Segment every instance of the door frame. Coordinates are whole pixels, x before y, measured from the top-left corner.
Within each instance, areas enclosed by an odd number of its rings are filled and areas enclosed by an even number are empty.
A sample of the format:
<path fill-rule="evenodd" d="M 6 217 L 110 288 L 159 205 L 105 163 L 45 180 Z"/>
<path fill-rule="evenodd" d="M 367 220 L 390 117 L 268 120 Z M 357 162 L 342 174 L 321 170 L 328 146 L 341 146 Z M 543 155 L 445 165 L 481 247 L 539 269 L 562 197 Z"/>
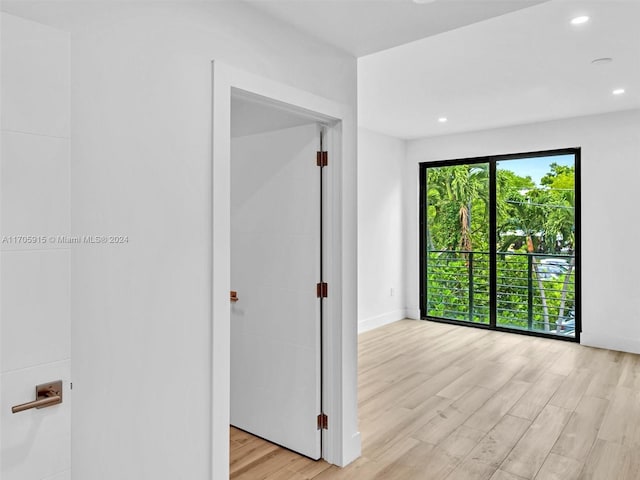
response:
<path fill-rule="evenodd" d="M 226 479 L 229 475 L 230 369 L 230 226 L 231 96 L 239 91 L 244 95 L 251 95 L 327 120 L 329 163 L 325 179 L 325 219 L 323 237 L 325 281 L 329 284 L 329 296 L 324 301 L 323 362 L 323 396 L 324 412 L 329 418 L 329 429 L 323 432 L 323 458 L 330 463 L 343 467 L 361 455 L 361 444 L 357 418 L 357 299 L 356 174 L 355 115 L 352 107 L 310 93 L 236 68 L 214 60 L 212 66 L 212 276 L 211 425 L 212 451 L 211 470 L 213 479 Z"/>

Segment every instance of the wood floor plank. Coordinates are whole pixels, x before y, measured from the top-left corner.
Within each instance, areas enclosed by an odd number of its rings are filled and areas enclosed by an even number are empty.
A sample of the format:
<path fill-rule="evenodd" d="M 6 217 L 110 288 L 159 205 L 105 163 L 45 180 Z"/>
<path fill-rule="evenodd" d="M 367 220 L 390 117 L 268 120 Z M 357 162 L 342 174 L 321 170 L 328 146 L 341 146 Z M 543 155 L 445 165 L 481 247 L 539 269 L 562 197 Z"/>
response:
<path fill-rule="evenodd" d="M 550 453 L 535 478 L 535 480 L 577 480 L 581 472 L 583 466 L 582 462 L 563 456 Z"/>
<path fill-rule="evenodd" d="M 485 435 L 484 432 L 462 425 L 461 425 L 440 443 L 440 448 L 452 456 L 458 458 L 464 458 L 472 450 Z"/>
<path fill-rule="evenodd" d="M 524 480 L 523 478 L 502 470 L 497 470 L 494 474 L 490 479 L 491 480 Z"/>
<path fill-rule="evenodd" d="M 230 479 L 239 480 L 263 480 L 275 472 L 285 469 L 288 465 L 292 464 L 299 455 L 283 448 L 279 448 L 261 457 L 259 461 L 254 462 L 245 468 L 237 471 L 230 475 Z"/>
<path fill-rule="evenodd" d="M 414 448 L 420 444 L 420 442 L 412 437 L 407 436 L 400 439 L 396 442 L 391 443 L 388 448 L 378 454 L 375 458 L 375 462 L 380 465 L 386 465 L 398 460 L 408 451 Z"/>
<path fill-rule="evenodd" d="M 598 439 L 595 443 L 593 448 L 578 478 L 581 480 L 637 480 L 640 476 L 640 464 L 637 453 L 637 447 L 631 447 L 600 439 Z"/>
<path fill-rule="evenodd" d="M 449 454 L 437 446 L 430 444 L 421 442 L 381 471 L 376 478 L 384 479 L 401 478 L 427 478 L 431 480 L 443 480 L 455 467 L 459 463 L 460 459 Z M 406 477 L 407 467 L 409 472 L 413 471 L 417 474 L 420 472 L 421 477 Z M 400 476 L 397 470 L 405 476 Z"/>
<path fill-rule="evenodd" d="M 501 469 L 517 475 L 527 479 L 533 479 L 543 463 L 569 419 L 571 411 L 552 405 L 547 405 L 526 432 L 502 464 Z"/>
<path fill-rule="evenodd" d="M 528 383 L 514 380 L 509 382 L 471 415 L 465 423 L 468 426 L 488 433 L 525 393 L 532 386 Z"/>
<path fill-rule="evenodd" d="M 230 469 L 233 480 L 530 480 L 640 480 L 640 463 L 635 452 L 640 446 L 640 356 L 598 349 L 542 338 L 527 337 L 444 324 L 405 320 L 359 335 L 359 413 L 363 455 L 346 468 L 339 468 L 322 461 L 316 462 L 236 429 L 230 431 Z"/>
<path fill-rule="evenodd" d="M 496 394 L 496 390 L 478 386 L 473 386 L 463 396 L 454 401 L 451 405 L 454 408 L 462 412 L 469 413 L 474 413 L 488 401 L 492 397 Z"/>
<path fill-rule="evenodd" d="M 578 405 L 554 446 L 552 450 L 553 453 L 564 457 L 568 457 L 583 462 L 589 453 L 598 434 L 599 429 L 609 404 L 608 400 L 595 397 L 589 397 L 585 396 Z"/>
<path fill-rule="evenodd" d="M 523 381 L 530 383 L 535 383 L 544 373 L 552 373 L 549 370 L 556 360 L 553 356 L 549 355 L 546 356 L 542 355 L 543 349 L 540 351 L 525 357 L 530 361 L 525 365 L 514 375 L 513 379 Z"/>
<path fill-rule="evenodd" d="M 449 408 L 450 399 L 435 396 L 427 399 L 424 403 L 412 410 L 399 408 L 393 411 L 374 422 L 364 425 L 361 429 L 362 438 L 366 443 L 363 447 L 363 454 L 375 459 L 392 444 L 407 436 L 412 436 L 419 439 L 419 435 L 433 419 L 438 418 Z M 443 435 L 448 436 L 450 431 Z"/>
<path fill-rule="evenodd" d="M 466 459 L 457 466 L 446 478 L 446 480 L 488 480 L 492 477 L 496 470 L 496 467 L 471 459 Z"/>
<path fill-rule="evenodd" d="M 299 457 L 286 468 L 296 473 L 305 479 L 312 479 L 331 467 L 331 465 L 324 461 L 314 461 L 308 458 L 301 456 L 297 456 Z"/>
<path fill-rule="evenodd" d="M 634 444 L 640 444 L 640 394 L 637 390 L 624 387 L 617 387 L 611 400 L 600 429 L 598 433 L 598 438 L 625 445 Z"/>
<path fill-rule="evenodd" d="M 448 398 L 455 401 L 465 394 L 476 385 L 476 381 L 479 375 L 486 374 L 489 366 L 487 363 L 476 364 L 476 365 L 465 373 L 454 380 L 444 388 L 437 393 L 438 396 Z"/>
<path fill-rule="evenodd" d="M 435 395 L 441 390 L 445 388 L 462 375 L 469 370 L 457 366 L 453 366 L 443 370 L 415 389 L 408 395 L 398 401 L 398 404 L 407 408 L 413 409 L 422 403 L 425 399 Z"/>
<path fill-rule="evenodd" d="M 286 469 L 282 469 L 271 473 L 266 477 L 264 477 L 264 480 L 307 480 L 306 478 L 296 472 Z"/>
<path fill-rule="evenodd" d="M 584 395 L 610 400 L 615 388 L 619 383 L 623 373 L 625 363 L 624 360 L 628 356 L 620 352 L 613 352 L 609 350 L 595 349 L 590 349 L 589 369 L 592 373 L 592 379 Z"/>
<path fill-rule="evenodd" d="M 571 410 L 575 409 L 588 387 L 593 378 L 593 374 L 589 369 L 583 368 L 579 368 L 570 375 L 565 380 L 550 400 L 549 404 L 557 406 L 566 409 Z"/>
<path fill-rule="evenodd" d="M 568 344 L 564 347 L 557 345 L 554 346 L 560 354 L 555 356 L 555 360 L 549 368 L 548 372 L 568 376 L 576 369 L 584 366 L 584 358 L 589 355 L 584 349 L 576 348 L 572 344 Z"/>
<path fill-rule="evenodd" d="M 378 415 L 382 412 L 396 407 L 400 403 L 401 405 L 401 399 L 417 388 L 427 383 L 429 376 L 419 372 L 406 376 L 401 380 L 390 384 L 384 389 L 378 392 L 375 396 L 360 403 L 361 414 L 365 416 L 370 415 Z"/>
<path fill-rule="evenodd" d="M 414 433 L 414 436 L 421 441 L 435 445 L 446 439 L 449 435 L 465 422 L 470 415 L 469 413 L 462 412 L 452 407 L 447 407 L 443 412 L 434 417 L 422 427 Z"/>
<path fill-rule="evenodd" d="M 532 423 L 528 420 L 506 414 L 491 431 L 484 437 L 480 441 L 469 454 L 470 458 L 493 466 L 498 468 Z"/>
<path fill-rule="evenodd" d="M 234 478 L 236 476 L 249 470 L 253 467 L 258 465 L 262 462 L 272 453 L 279 449 L 278 446 L 262 441 L 255 441 L 253 442 L 249 442 L 239 449 L 235 450 L 233 458 L 230 461 L 230 478 Z"/>
<path fill-rule="evenodd" d="M 618 382 L 618 386 L 638 390 L 640 389 L 640 356 L 626 354 L 621 361 L 621 373 Z"/>
<path fill-rule="evenodd" d="M 564 381 L 566 381 L 566 377 L 556 374 L 545 372 L 538 378 L 536 382 L 527 393 L 520 398 L 509 412 L 512 415 L 530 420 L 534 420 L 546 405 Z"/>
<path fill-rule="evenodd" d="M 346 468 L 343 469 L 333 466 L 325 470 L 313 479 L 315 480 L 357 480 L 366 478 L 371 479 L 375 478 L 380 469 L 380 466 L 365 457 L 361 457 L 355 461 Z"/>

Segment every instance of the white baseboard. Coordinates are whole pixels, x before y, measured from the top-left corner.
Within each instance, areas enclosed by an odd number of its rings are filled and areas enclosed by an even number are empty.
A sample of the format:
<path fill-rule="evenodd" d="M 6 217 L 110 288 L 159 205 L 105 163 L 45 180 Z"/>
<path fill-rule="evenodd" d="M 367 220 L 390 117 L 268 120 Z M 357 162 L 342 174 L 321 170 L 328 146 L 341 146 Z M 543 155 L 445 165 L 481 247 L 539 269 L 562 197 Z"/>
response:
<path fill-rule="evenodd" d="M 351 438 L 349 445 L 345 445 L 342 461 L 338 466 L 344 468 L 362 455 L 361 447 L 361 436 L 360 432 L 356 432 Z"/>
<path fill-rule="evenodd" d="M 406 309 L 401 309 L 390 312 L 362 320 L 358 324 L 358 333 L 362 333 L 405 318 Z"/>
<path fill-rule="evenodd" d="M 599 334 L 594 334 L 582 331 L 580 339 L 580 344 L 587 346 L 607 349 L 632 353 L 636 354 L 640 353 L 640 340 L 631 338 Z"/>
<path fill-rule="evenodd" d="M 416 320 L 421 320 L 420 313 L 420 308 L 417 306 L 413 307 L 407 307 L 405 310 L 405 318 Z"/>

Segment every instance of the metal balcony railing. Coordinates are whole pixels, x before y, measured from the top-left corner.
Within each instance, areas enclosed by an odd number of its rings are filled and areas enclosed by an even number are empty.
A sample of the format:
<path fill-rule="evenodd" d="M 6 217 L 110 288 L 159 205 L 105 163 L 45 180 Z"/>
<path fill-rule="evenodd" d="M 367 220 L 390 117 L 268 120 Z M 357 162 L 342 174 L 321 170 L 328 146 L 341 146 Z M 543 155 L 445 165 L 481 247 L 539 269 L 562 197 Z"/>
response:
<path fill-rule="evenodd" d="M 573 336 L 575 327 L 575 262 L 574 255 L 505 252 L 498 252 L 496 262 L 496 326 Z M 489 323 L 490 307 L 489 276 L 489 252 L 440 250 L 427 252 L 427 316 L 477 323 Z"/>

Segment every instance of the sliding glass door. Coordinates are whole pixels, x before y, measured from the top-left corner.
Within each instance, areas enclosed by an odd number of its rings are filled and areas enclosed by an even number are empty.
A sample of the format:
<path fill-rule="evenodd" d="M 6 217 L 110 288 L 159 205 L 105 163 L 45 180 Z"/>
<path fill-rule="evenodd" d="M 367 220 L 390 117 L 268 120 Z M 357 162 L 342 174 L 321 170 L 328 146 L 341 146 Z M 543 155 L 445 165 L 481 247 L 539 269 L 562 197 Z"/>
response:
<path fill-rule="evenodd" d="M 579 225 L 577 218 L 579 183 L 579 149 L 567 149 L 545 152 L 489 157 L 467 160 L 422 163 L 420 171 L 421 256 L 421 316 L 425 319 L 476 325 L 499 330 L 509 330 L 538 335 L 550 335 L 565 339 L 579 339 Z"/>

